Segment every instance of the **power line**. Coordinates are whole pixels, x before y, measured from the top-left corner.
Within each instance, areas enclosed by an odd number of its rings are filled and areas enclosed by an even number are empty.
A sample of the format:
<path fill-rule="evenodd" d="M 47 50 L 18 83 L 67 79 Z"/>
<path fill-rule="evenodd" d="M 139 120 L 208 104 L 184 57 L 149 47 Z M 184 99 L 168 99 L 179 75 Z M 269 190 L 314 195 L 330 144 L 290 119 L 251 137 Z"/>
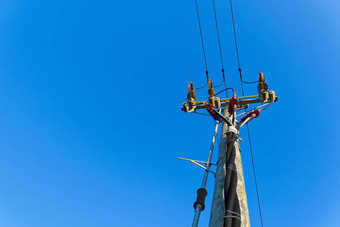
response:
<path fill-rule="evenodd" d="M 220 55 L 221 61 L 222 70 L 221 68 L 223 79 L 223 83 L 221 85 L 224 83 L 225 85 L 225 89 L 226 87 L 225 73 L 223 60 L 222 49 L 220 39 L 218 23 L 216 11 L 215 2 L 216 1 L 212 0 L 214 13 L 216 27 L 218 42 Z M 228 98 L 228 95 L 226 91 L 227 96 Z"/>
<path fill-rule="evenodd" d="M 197 90 L 202 89 L 208 85 L 208 84 L 207 82 L 204 86 L 196 88 L 195 86 L 196 91 Z"/>
<path fill-rule="evenodd" d="M 199 28 L 201 40 L 203 53 L 205 65 L 206 70 L 205 74 L 206 73 L 207 80 L 209 80 L 209 76 L 207 63 L 205 50 L 204 45 L 203 37 L 202 32 L 200 20 L 198 7 L 197 0 L 195 0 L 196 9 L 198 21 Z"/>
<path fill-rule="evenodd" d="M 260 201 L 259 192 L 257 182 L 257 178 L 255 169 L 255 165 L 253 156 L 251 140 L 250 133 L 249 125 L 247 123 L 247 128 L 248 138 L 252 163 L 254 178 L 256 190 L 258 203 L 260 218 L 261 222 L 261 226 L 263 227 L 263 221 L 261 208 Z M 237 57 L 238 67 L 240 77 L 240 81 L 242 92 L 243 97 L 244 95 L 244 90 L 243 83 L 255 83 L 253 82 L 247 82 L 243 81 L 240 64 L 238 48 L 237 41 L 236 31 L 234 17 L 232 4 L 232 0 L 230 0 L 230 4 L 232 20 L 234 34 L 236 53 Z M 245 112 L 247 111 L 245 108 Z"/>
<path fill-rule="evenodd" d="M 261 222 L 261 226 L 263 227 L 263 223 L 261 207 L 260 202 L 259 192 L 257 182 L 257 178 L 255 169 L 255 165 L 253 156 L 251 140 L 250 133 L 249 125 L 247 124 L 248 139 L 249 143 L 250 150 L 252 162 L 254 178 L 255 182 L 257 197 L 259 209 L 260 218 Z"/>
<path fill-rule="evenodd" d="M 232 0 L 230 0 L 231 15 L 232 19 L 233 29 L 234 33 L 234 37 L 235 43 L 236 53 L 238 65 L 238 69 L 241 81 L 244 83 L 250 84 L 252 83 L 256 83 L 259 81 L 254 81 L 248 82 L 243 80 L 240 64 L 239 54 L 237 42 L 237 39 L 235 26 L 234 17 L 232 4 Z"/>

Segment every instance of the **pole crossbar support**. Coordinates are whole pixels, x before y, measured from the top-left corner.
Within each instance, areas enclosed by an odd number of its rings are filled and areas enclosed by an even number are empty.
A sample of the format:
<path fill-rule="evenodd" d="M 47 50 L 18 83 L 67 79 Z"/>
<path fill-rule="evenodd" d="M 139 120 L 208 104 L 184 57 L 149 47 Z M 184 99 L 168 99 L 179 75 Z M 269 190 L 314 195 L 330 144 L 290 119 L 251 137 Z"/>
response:
<path fill-rule="evenodd" d="M 278 97 L 277 96 L 273 97 L 273 100 L 262 100 L 260 96 L 261 95 L 254 95 L 250 96 L 245 96 L 236 98 L 239 100 L 238 109 L 241 109 L 248 108 L 249 103 L 250 104 L 261 103 L 265 104 L 274 102 L 278 101 Z M 192 112 L 191 110 L 203 109 L 207 108 L 205 107 L 205 103 L 207 103 L 210 101 L 198 101 L 194 104 L 196 105 L 193 105 L 188 102 L 184 102 L 182 105 L 182 110 L 185 112 Z M 221 107 L 224 107 L 229 105 L 229 100 L 232 98 L 227 98 L 223 99 L 220 99 L 221 105 Z"/>
<path fill-rule="evenodd" d="M 216 173 L 212 171 L 209 169 L 208 169 L 200 164 L 198 163 L 202 163 L 206 165 L 206 166 L 211 165 L 215 165 L 217 164 L 205 162 L 196 160 L 189 159 L 178 157 L 178 159 L 182 160 L 189 161 L 202 168 L 207 171 L 209 171 L 209 172 L 214 174 L 215 175 Z"/>
<path fill-rule="evenodd" d="M 193 161 L 204 164 L 209 165 L 218 165 L 215 163 L 210 163 L 202 161 L 189 159 L 184 158 L 180 157 L 178 157 L 178 159 L 188 161 Z"/>

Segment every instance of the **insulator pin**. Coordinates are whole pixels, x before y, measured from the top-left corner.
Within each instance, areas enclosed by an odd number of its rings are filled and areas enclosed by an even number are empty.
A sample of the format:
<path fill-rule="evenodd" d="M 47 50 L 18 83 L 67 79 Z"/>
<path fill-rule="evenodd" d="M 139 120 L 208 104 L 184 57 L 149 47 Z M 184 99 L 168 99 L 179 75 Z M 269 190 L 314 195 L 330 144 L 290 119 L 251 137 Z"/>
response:
<path fill-rule="evenodd" d="M 265 83 L 265 78 L 263 73 L 259 73 L 259 78 L 258 85 L 257 89 L 258 87 L 258 93 L 262 102 L 267 102 L 269 99 L 268 86 L 266 82 Z"/>
<path fill-rule="evenodd" d="M 209 103 L 213 105 L 214 107 L 215 105 L 215 91 L 212 84 L 212 80 L 210 78 L 208 81 L 208 91 Z"/>
<path fill-rule="evenodd" d="M 253 110 L 251 111 L 247 114 L 241 118 L 241 122 L 243 122 L 247 120 L 247 119 L 251 117 L 253 118 L 257 118 L 259 116 L 260 112 L 260 110 Z"/>
<path fill-rule="evenodd" d="M 188 85 L 187 102 L 183 103 L 182 110 L 186 112 L 193 112 L 195 110 L 196 106 L 197 96 L 194 87 L 193 82 L 190 82 Z"/>
<path fill-rule="evenodd" d="M 229 102 L 228 111 L 230 115 L 233 115 L 233 112 L 237 109 L 238 103 L 238 99 L 236 98 L 236 94 L 234 93 L 232 97 L 232 98 L 229 99 Z"/>
<path fill-rule="evenodd" d="M 220 119 L 220 118 L 214 111 L 215 109 L 213 105 L 211 104 L 205 103 L 206 107 L 206 109 L 210 115 L 215 119 L 213 120 L 219 121 Z"/>
<path fill-rule="evenodd" d="M 188 88 L 187 99 L 189 104 L 191 105 L 195 105 L 197 98 L 195 90 L 193 84 L 193 82 L 191 82 L 188 84 Z"/>

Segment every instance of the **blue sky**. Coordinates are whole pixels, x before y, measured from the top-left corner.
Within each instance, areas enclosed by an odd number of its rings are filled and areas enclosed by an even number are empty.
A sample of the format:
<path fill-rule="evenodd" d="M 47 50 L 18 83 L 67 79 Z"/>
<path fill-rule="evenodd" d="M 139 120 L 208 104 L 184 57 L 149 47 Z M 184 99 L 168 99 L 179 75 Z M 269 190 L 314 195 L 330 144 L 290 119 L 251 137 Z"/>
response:
<path fill-rule="evenodd" d="M 207 117 L 182 113 L 180 107 L 186 96 L 186 85 L 192 78 L 198 87 L 206 82 L 194 1 L 49 1 L 5 0 L 0 2 L 0 192 L 0 226 L 12 227 L 81 226 L 125 227 L 136 226 L 190 226 L 193 216 L 192 206 L 204 172 L 196 166 L 177 160 L 178 156 L 202 160 L 206 160 L 213 131 L 213 120 Z M 264 73 L 269 84 L 279 97 L 279 102 L 262 112 L 259 118 L 250 124 L 264 222 L 264 226 L 337 226 L 340 209 L 339 120 L 340 26 L 340 3 L 334 0 L 320 1 L 246 1 L 234 0 L 234 9 L 243 77 L 247 80 L 254 80 L 259 69 Z M 226 1 L 216 1 L 228 87 L 232 85 L 241 96 L 229 8 Z M 210 74 L 216 85 L 221 80 L 219 55 L 211 1 L 198 0 Z M 242 157 L 252 226 L 260 226 L 255 189 L 246 132 L 241 130 Z M 208 182 L 207 209 L 202 213 L 200 224 L 206 227 L 209 219 L 213 182 L 211 175 Z M 256 94 L 256 85 L 246 85 L 245 91 L 247 95 Z M 206 99 L 206 90 L 198 93 L 199 99 Z"/>

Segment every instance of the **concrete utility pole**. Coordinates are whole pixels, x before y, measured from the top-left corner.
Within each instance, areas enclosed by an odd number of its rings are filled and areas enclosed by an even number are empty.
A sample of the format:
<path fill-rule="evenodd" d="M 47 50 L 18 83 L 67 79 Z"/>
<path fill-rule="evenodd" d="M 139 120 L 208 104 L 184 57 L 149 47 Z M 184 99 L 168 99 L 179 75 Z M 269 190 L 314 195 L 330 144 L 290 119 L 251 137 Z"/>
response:
<path fill-rule="evenodd" d="M 216 174 L 215 181 L 215 185 L 211 210 L 210 218 L 209 227 L 224 227 L 225 207 L 224 188 L 226 175 L 228 171 L 234 171 L 233 169 L 227 168 L 226 164 L 227 148 L 227 141 L 228 139 L 227 134 L 229 127 L 226 123 L 223 123 L 221 132 L 220 143 Z M 238 182 L 237 185 L 237 194 L 239 198 L 240 207 L 241 211 L 241 219 L 242 227 L 250 227 L 249 214 L 244 179 L 240 151 L 238 142 L 236 142 L 236 153 L 235 162 L 237 173 Z M 229 118 L 229 114 L 225 107 L 224 112 L 224 116 Z M 230 217 L 233 218 L 238 218 L 236 217 Z"/>
<path fill-rule="evenodd" d="M 265 109 L 274 102 L 278 100 L 274 91 L 269 91 L 263 74 L 259 73 L 258 95 L 240 97 L 236 98 L 235 91 L 232 98 L 221 99 L 215 95 L 211 80 L 208 81 L 208 101 L 197 101 L 194 87 L 192 81 L 188 87 L 187 101 L 183 103 L 182 108 L 184 112 L 200 113 L 196 111 L 205 108 L 216 121 L 216 125 L 212 144 L 207 162 L 193 160 L 180 158 L 192 162 L 205 170 L 202 186 L 197 192 L 197 199 L 194 204 L 195 214 L 192 227 L 197 227 L 200 214 L 204 209 L 205 196 L 207 195 L 206 186 L 207 177 L 209 172 L 215 174 L 215 182 L 209 227 L 250 227 L 249 213 L 246 194 L 238 136 L 240 128 L 255 118 L 259 116 L 260 111 Z M 213 147 L 217 130 L 218 123 L 222 123 L 221 135 L 218 159 L 216 165 L 216 173 L 210 170 Z M 246 113 L 236 115 L 236 111 L 248 108 L 250 104 L 256 103 L 261 103 L 262 105 Z M 238 123 L 235 117 L 245 114 Z M 224 109 L 222 114 L 215 109 Z M 204 163 L 204 166 L 198 163 Z"/>

